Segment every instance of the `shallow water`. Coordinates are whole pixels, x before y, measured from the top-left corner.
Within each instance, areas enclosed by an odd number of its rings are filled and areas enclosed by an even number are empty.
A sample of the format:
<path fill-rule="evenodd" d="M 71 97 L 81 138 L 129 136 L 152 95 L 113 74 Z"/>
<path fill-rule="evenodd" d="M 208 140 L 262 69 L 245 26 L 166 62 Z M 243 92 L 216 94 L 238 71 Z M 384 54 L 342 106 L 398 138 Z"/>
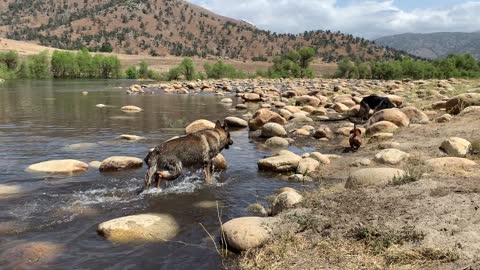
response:
<path fill-rule="evenodd" d="M 216 175 L 216 184 L 208 187 L 203 185 L 202 174 L 194 171 L 160 190 L 153 190 L 137 196 L 135 191 L 142 186 L 145 168 L 124 172 L 103 174 L 92 168 L 85 174 L 70 176 L 48 176 L 24 172 L 28 165 L 52 159 L 76 159 L 86 162 L 99 161 L 114 155 L 136 156 L 143 159 L 149 149 L 167 139 L 183 133 L 183 128 L 190 122 L 199 118 L 214 120 L 230 115 L 240 115 L 244 113 L 230 110 L 233 106 L 220 104 L 221 97 L 209 95 L 166 95 L 159 93 L 136 96 L 126 95 L 124 87 L 134 83 L 129 81 L 20 81 L 0 84 L 0 184 L 14 185 L 22 189 L 20 194 L 0 195 L 0 254 L 9 249 L 23 243 L 36 242 L 51 242 L 63 246 L 62 253 L 53 261 L 40 267 L 48 269 L 221 269 L 221 263 L 212 243 L 201 227 L 200 223 L 216 236 L 219 227 L 216 207 L 203 208 L 201 202 L 220 201 L 223 221 L 236 217 L 249 215 L 245 208 L 256 201 L 261 202 L 277 188 L 287 186 L 303 188 L 298 185 L 279 181 L 271 175 L 257 172 L 256 160 L 271 154 L 249 139 L 246 129 L 232 132 L 234 145 L 223 153 L 229 163 L 228 171 Z M 167 213 L 172 215 L 181 226 L 181 232 L 171 242 L 151 244 L 113 244 L 97 234 L 96 229 L 99 223 L 122 216 L 140 213 Z M 135 142 L 121 141 L 116 138 L 123 133 L 144 136 L 145 140 Z M 119 108 L 125 105 L 137 105 L 145 110 L 139 113 L 123 113 Z M 0 268 L 15 268 L 15 263 L 6 264 Z M 96 104 L 109 105 L 104 108 L 96 108 Z M 82 95 L 82 91 L 88 91 L 89 95 Z"/>

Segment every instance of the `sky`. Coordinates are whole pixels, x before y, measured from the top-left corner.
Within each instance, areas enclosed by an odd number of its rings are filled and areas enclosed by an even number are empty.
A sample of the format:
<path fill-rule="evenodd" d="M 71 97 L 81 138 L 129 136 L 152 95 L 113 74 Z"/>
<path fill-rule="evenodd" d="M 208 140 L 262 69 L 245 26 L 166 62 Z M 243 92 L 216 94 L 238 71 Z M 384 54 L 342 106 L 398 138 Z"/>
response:
<path fill-rule="evenodd" d="M 315 0 L 189 0 L 194 3 L 221 15 L 237 19 L 241 19 L 251 23 L 262 29 L 280 33 L 300 33 L 307 30 L 326 30 L 339 31 L 370 39 L 396 34 L 407 33 L 456 32 L 469 32 L 480 31 L 480 0 L 470 1 L 447 0 Z"/>

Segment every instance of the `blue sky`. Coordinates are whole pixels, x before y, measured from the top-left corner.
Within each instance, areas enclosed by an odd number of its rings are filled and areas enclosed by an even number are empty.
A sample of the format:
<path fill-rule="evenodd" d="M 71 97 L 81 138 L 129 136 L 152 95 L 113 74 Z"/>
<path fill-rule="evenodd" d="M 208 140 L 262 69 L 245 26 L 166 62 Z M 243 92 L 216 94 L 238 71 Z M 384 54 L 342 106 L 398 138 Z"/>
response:
<path fill-rule="evenodd" d="M 441 32 L 446 31 L 471 32 L 480 30 L 480 0 L 470 0 L 464 1 L 450 0 L 320 0 L 190 0 L 190 1 L 222 15 L 247 21 L 260 28 L 280 33 L 298 33 L 308 30 L 337 30 L 347 33 L 372 39 L 388 35 L 410 32 L 420 33 Z"/>

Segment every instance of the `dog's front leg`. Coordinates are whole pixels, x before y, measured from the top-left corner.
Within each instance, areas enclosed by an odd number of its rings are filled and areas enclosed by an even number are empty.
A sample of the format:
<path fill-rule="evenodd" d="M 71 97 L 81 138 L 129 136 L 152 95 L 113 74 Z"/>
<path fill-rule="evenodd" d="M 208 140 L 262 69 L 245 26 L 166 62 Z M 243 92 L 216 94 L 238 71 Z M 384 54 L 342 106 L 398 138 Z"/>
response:
<path fill-rule="evenodd" d="M 212 182 L 213 164 L 212 162 L 205 162 L 204 165 L 205 180 L 207 184 L 211 184 Z"/>

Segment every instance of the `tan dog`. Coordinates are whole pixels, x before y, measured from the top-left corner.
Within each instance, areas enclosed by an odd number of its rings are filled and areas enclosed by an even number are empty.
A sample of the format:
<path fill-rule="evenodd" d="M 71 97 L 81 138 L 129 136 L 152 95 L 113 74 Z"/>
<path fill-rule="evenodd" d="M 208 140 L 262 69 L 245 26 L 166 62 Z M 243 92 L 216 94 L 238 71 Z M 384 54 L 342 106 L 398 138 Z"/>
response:
<path fill-rule="evenodd" d="M 362 134 L 361 130 L 356 127 L 356 125 L 354 125 L 354 127 L 350 132 L 351 135 L 350 136 L 349 140 L 350 146 L 352 151 L 357 151 L 360 147 L 362 144 Z"/>
<path fill-rule="evenodd" d="M 145 179 L 145 184 L 144 189 L 148 189 L 155 181 L 158 188 L 163 181 L 171 181 L 176 179 L 181 175 L 184 168 L 199 168 L 203 167 L 205 174 L 205 181 L 211 184 L 213 171 L 213 158 L 217 156 L 223 149 L 227 149 L 234 143 L 230 137 L 230 133 L 226 124 L 223 125 L 217 120 L 215 128 L 203 130 L 187 135 L 166 141 L 152 150 L 144 160 L 148 167 Z"/>

